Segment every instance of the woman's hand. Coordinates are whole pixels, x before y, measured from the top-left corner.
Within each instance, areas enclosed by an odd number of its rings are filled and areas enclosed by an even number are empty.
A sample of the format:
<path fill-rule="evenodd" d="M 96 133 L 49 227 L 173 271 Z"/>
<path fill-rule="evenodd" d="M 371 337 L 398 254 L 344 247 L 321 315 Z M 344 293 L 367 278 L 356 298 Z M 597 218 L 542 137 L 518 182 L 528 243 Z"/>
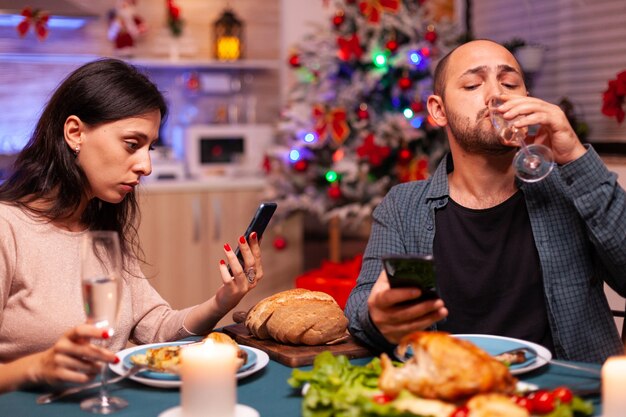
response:
<path fill-rule="evenodd" d="M 90 343 L 94 339 L 106 339 L 110 336 L 103 330 L 91 325 L 83 324 L 68 330 L 50 349 L 30 355 L 2 365 L 0 380 L 0 392 L 8 391 L 34 385 L 48 385 L 53 386 L 63 383 L 85 383 L 94 377 L 105 363 L 116 363 L 120 360 L 111 351 Z"/>
<path fill-rule="evenodd" d="M 54 385 L 62 382 L 85 383 L 94 377 L 101 370 L 102 362 L 115 363 L 120 360 L 111 351 L 93 344 L 90 340 L 97 339 L 107 339 L 109 336 L 106 330 L 102 330 L 92 325 L 82 324 L 68 331 L 49 349 L 40 353 L 36 354 L 37 360 L 33 369 L 33 381 L 38 384 Z"/>
<path fill-rule="evenodd" d="M 403 336 L 419 330 L 424 330 L 447 316 L 448 312 L 441 299 L 410 303 L 421 295 L 421 290 L 417 288 L 390 288 L 386 273 L 383 269 L 372 289 L 368 301 L 369 313 L 372 321 L 384 337 L 390 342 L 395 344 L 399 343 Z"/>
<path fill-rule="evenodd" d="M 216 302 L 221 311 L 225 314 L 236 306 L 247 293 L 258 285 L 259 281 L 263 279 L 264 274 L 261 259 L 261 252 L 257 234 L 258 233 L 254 232 L 250 234 L 248 243 L 242 235 L 239 240 L 239 249 L 244 261 L 244 266 L 242 266 L 234 252 L 228 244 L 223 247 L 228 261 L 228 266 L 224 260 L 220 262 L 220 271 L 223 284 L 218 290 L 216 294 Z M 229 265 L 232 277 L 228 267 Z"/>

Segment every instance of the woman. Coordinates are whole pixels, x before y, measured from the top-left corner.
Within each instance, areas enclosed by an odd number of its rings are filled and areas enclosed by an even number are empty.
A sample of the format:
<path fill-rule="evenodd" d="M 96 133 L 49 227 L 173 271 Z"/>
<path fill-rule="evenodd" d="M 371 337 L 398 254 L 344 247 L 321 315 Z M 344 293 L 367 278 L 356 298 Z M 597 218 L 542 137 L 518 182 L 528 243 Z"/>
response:
<path fill-rule="evenodd" d="M 16 160 L 14 173 L 0 188 L 0 392 L 41 384 L 83 383 L 94 377 L 103 362 L 115 363 L 119 360 L 113 352 L 124 348 L 128 340 L 138 344 L 169 341 L 197 334 L 205 334 L 253 288 L 263 276 L 258 238 L 252 234 L 249 243 L 241 236 L 239 246 L 245 262 L 243 268 L 228 243 L 223 246 L 227 261 L 220 261 L 219 269 L 223 283 L 215 295 L 203 303 L 180 311 L 172 310 L 143 277 L 139 267 L 141 256 L 137 235 L 138 207 L 134 191 L 141 178 L 151 173 L 150 149 L 158 138 L 159 128 L 167 112 L 165 101 L 155 85 L 133 67 L 119 60 L 104 59 L 89 63 L 77 69 L 60 85 L 46 106 L 28 143 Z M 78 249 L 81 236 L 88 230 L 113 230 L 119 232 L 124 260 L 124 285 L 119 321 L 114 336 L 85 323 L 81 294 Z M 109 351 L 89 341 L 108 338 Z"/>

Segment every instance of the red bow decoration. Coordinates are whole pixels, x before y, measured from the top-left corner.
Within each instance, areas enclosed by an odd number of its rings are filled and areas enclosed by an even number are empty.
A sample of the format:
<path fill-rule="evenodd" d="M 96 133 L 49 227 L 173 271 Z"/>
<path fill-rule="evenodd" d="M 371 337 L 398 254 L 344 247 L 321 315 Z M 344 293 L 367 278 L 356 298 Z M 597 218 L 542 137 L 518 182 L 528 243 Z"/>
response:
<path fill-rule="evenodd" d="M 413 158 L 408 164 L 398 166 L 399 172 L 398 178 L 400 182 L 406 182 L 426 179 L 429 175 L 428 170 L 429 162 L 427 158 L 422 156 L 422 157 Z"/>
<path fill-rule="evenodd" d="M 362 56 L 363 50 L 360 44 L 360 40 L 356 34 L 354 34 L 348 38 L 344 38 L 338 37 L 337 42 L 339 49 L 337 53 L 339 58 L 344 61 L 348 61 L 353 54 L 358 60 Z"/>
<path fill-rule="evenodd" d="M 39 41 L 43 41 L 47 38 L 49 31 L 47 24 L 50 16 L 49 13 L 40 9 L 33 9 L 30 7 L 25 7 L 20 14 L 25 18 L 17 25 L 16 29 L 20 37 L 24 37 L 27 33 L 32 25 L 34 26 L 36 35 Z"/>
<path fill-rule="evenodd" d="M 370 164 L 375 167 L 380 166 L 386 157 L 387 158 L 390 154 L 390 148 L 386 146 L 379 146 L 374 143 L 374 135 L 369 133 L 363 142 L 363 144 L 356 149 L 357 155 L 362 158 L 368 159 Z"/>
<path fill-rule="evenodd" d="M 348 135 L 350 130 L 346 120 L 346 111 L 342 108 L 336 108 L 327 112 L 323 105 L 316 105 L 313 109 L 313 116 L 315 123 L 314 129 L 320 142 L 324 141 L 329 132 L 334 142 L 340 145 L 344 142 Z"/>
<path fill-rule="evenodd" d="M 602 113 L 607 116 L 616 118 L 619 124 L 623 123 L 625 116 L 624 105 L 626 94 L 626 71 L 623 71 L 618 74 L 616 79 L 608 81 L 608 88 L 603 94 L 603 98 Z"/>
<path fill-rule="evenodd" d="M 389 12 L 396 13 L 400 6 L 400 0 L 362 0 L 359 4 L 360 12 L 366 17 L 370 23 L 379 23 L 382 12 Z"/>

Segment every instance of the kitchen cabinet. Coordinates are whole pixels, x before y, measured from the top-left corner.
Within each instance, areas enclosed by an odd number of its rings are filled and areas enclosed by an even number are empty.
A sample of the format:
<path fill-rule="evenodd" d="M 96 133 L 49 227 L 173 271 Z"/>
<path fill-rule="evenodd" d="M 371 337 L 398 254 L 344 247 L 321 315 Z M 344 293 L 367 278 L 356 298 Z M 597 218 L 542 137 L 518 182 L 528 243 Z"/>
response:
<path fill-rule="evenodd" d="M 181 308 L 200 303 L 211 297 L 222 283 L 218 268 L 220 259 L 225 259 L 223 247 L 226 242 L 235 249 L 239 237 L 243 234 L 261 200 L 264 181 L 256 179 L 242 180 L 217 179 L 210 181 L 149 183 L 138 194 L 141 211 L 141 224 L 139 228 L 139 237 L 144 251 L 145 261 L 143 272 L 163 297 L 175 308 Z M 242 300 L 236 310 L 247 310 L 263 298 L 282 290 L 293 288 L 296 276 L 302 272 L 302 244 L 303 232 L 301 216 L 296 215 L 279 224 L 273 220 L 266 231 L 261 242 L 264 280 Z M 288 243 L 285 249 L 277 250 L 272 243 L 277 235 L 284 236 Z M 223 325 L 233 322 L 230 313 L 218 325 Z"/>

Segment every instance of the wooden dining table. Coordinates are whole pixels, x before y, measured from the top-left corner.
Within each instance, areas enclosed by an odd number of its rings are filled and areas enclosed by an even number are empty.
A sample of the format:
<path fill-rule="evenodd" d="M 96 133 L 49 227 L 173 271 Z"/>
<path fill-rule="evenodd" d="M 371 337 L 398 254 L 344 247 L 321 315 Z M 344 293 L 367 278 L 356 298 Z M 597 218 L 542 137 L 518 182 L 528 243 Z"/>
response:
<path fill-rule="evenodd" d="M 288 385 L 287 381 L 294 369 L 271 360 L 266 367 L 238 381 L 237 394 L 238 403 L 254 408 L 264 417 L 292 417 L 302 415 L 301 408 L 303 403 L 301 393 Z M 79 401 L 95 394 L 93 390 L 43 405 L 36 404 L 36 400 L 42 391 L 17 391 L 0 395 L 0 416 L 23 417 L 72 417 L 85 416 L 90 413 L 80 410 Z M 129 401 L 129 406 L 113 415 L 121 417 L 131 416 L 136 417 L 158 416 L 165 411 L 180 404 L 180 390 L 176 388 L 165 389 L 152 387 L 130 380 L 126 380 L 110 386 L 112 393 Z M 600 380 L 598 376 L 583 371 L 566 368 L 556 365 L 548 364 L 540 368 L 517 376 L 521 380 L 548 389 L 563 385 L 571 387 L 575 390 L 599 388 Z M 594 403 L 594 416 L 601 416 L 601 399 L 599 392 L 586 398 Z M 371 357 L 351 360 L 357 364 L 364 364 L 370 361 Z M 598 370 L 601 365 L 584 364 Z M 311 369 L 310 365 L 299 369 Z"/>

